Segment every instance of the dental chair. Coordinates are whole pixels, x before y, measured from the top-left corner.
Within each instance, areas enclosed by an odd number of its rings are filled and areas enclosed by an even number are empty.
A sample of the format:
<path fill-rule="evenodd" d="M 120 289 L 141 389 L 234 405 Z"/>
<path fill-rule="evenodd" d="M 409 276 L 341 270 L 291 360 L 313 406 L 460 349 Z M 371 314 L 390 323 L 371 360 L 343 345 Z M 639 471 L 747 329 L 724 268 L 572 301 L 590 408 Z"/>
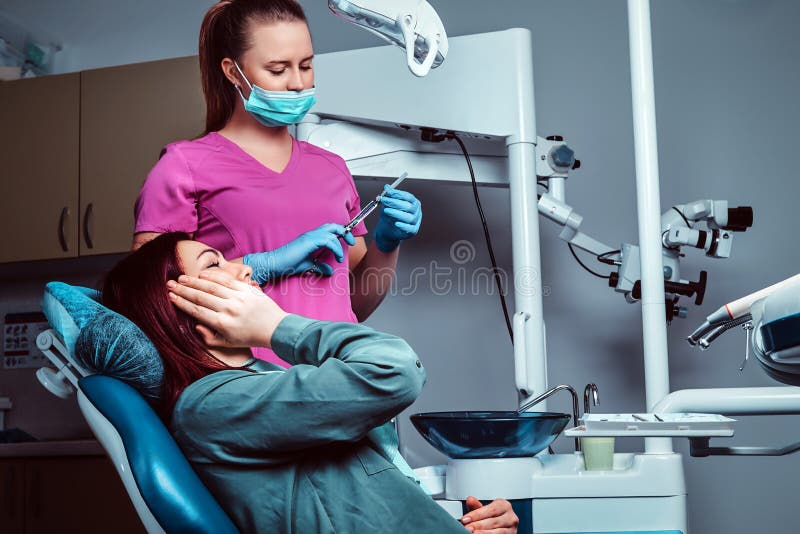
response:
<path fill-rule="evenodd" d="M 113 461 L 138 514 L 149 533 L 201 533 L 216 534 L 237 532 L 236 528 L 199 479 L 159 418 L 142 397 L 130 386 L 109 376 L 91 375 L 79 380 L 78 404 L 93 432 Z"/>
<path fill-rule="evenodd" d="M 43 332 L 37 339 L 37 345 L 57 369 L 43 368 L 36 373 L 47 389 L 64 398 L 77 390 L 78 404 L 91 429 L 111 459 L 142 522 L 148 533 L 192 533 L 225 534 L 238 532 L 235 526 L 197 476 L 161 420 L 140 392 L 121 380 L 92 372 L 108 370 L 90 369 L 86 362 L 75 356 L 75 344 L 84 327 L 92 328 L 94 321 L 106 314 L 114 314 L 97 303 L 99 295 L 91 290 L 51 282 L 47 287 L 43 301 L 43 309 L 53 329 Z M 111 337 L 115 340 L 107 349 L 125 351 L 125 339 Z M 98 346 L 97 351 L 106 350 Z"/>

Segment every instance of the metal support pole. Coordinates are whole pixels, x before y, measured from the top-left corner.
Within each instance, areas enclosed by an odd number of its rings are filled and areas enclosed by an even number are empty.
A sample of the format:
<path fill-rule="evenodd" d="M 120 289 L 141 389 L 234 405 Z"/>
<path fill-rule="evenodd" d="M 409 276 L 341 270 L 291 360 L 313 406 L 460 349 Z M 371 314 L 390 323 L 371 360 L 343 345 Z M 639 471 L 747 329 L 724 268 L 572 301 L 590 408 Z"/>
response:
<path fill-rule="evenodd" d="M 523 335 L 514 334 L 518 343 L 524 343 L 525 372 L 523 377 L 518 372 L 518 379 L 524 380 L 524 385 L 518 380 L 517 387 L 524 390 L 523 401 L 534 395 L 538 395 L 547 389 L 545 336 L 543 322 L 539 222 L 536 181 L 535 176 L 535 147 L 534 143 L 518 142 L 508 144 L 509 183 L 511 206 L 511 224 L 515 301 L 516 313 L 523 312 L 528 315 L 527 320 L 514 322 L 525 330 Z M 521 352 L 517 346 L 517 355 Z"/>
<path fill-rule="evenodd" d="M 650 16 L 650 0 L 628 0 L 629 35 L 636 174 L 637 208 L 641 257 L 643 342 L 645 375 L 646 399 L 648 411 L 669 393 L 668 357 L 666 331 L 663 267 L 661 245 L 659 180 Z M 670 439 L 646 439 L 645 447 L 646 453 L 668 453 L 672 451 Z"/>

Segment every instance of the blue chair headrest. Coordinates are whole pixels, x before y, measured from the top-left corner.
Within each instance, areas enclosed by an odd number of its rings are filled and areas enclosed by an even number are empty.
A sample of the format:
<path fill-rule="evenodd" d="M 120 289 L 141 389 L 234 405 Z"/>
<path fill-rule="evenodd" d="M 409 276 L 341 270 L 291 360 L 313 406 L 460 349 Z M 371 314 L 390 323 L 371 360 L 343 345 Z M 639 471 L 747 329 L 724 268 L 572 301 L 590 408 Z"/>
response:
<path fill-rule="evenodd" d="M 46 286 L 42 304 L 42 309 L 51 325 L 64 341 L 67 349 L 81 367 L 92 373 L 103 374 L 115 377 L 132 386 L 150 402 L 156 402 L 160 397 L 164 371 L 162 361 L 155 347 L 141 330 L 127 318 L 103 306 L 99 292 L 79 286 L 73 286 L 60 282 L 50 282 Z"/>
<path fill-rule="evenodd" d="M 79 385 L 84 394 L 97 409 L 115 428 L 121 437 L 133 475 L 145 502 L 155 518 L 167 533 L 199 533 L 218 534 L 237 533 L 237 529 L 197 476 L 165 426 L 150 406 L 132 387 L 112 377 L 99 375 L 93 375 L 80 379 Z"/>

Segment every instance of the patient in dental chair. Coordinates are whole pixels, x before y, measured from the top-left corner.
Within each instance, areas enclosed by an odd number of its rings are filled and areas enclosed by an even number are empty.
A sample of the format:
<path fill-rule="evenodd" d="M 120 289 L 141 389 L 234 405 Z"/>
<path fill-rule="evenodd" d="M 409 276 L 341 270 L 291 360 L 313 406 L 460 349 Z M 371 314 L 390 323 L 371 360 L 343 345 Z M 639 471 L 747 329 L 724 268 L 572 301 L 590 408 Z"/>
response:
<path fill-rule="evenodd" d="M 498 499 L 484 506 L 472 497 L 466 503 L 470 511 L 458 522 L 427 496 L 395 448 L 386 446 L 396 435 L 388 422 L 416 399 L 425 381 L 424 367 L 404 340 L 357 324 L 317 321 L 284 312 L 250 281 L 250 267 L 225 260 L 219 252 L 180 233 L 166 233 L 149 242 L 120 262 L 107 276 L 103 292 L 104 304 L 137 324 L 157 348 L 163 370 L 154 404 L 196 472 L 242 532 L 352 533 L 403 532 L 458 533 L 469 532 L 515 533 L 518 520 L 507 500 Z M 269 347 L 294 367 L 285 369 L 252 357 L 249 346 Z"/>

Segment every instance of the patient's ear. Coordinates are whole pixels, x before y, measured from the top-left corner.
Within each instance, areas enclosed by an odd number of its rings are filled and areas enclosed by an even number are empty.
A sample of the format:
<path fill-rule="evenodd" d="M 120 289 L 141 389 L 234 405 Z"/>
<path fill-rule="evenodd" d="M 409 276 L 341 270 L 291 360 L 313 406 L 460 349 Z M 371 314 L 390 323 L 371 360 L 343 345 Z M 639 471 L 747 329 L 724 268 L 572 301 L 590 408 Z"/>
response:
<path fill-rule="evenodd" d="M 219 348 L 231 348 L 236 346 L 226 339 L 219 333 L 204 325 L 198 323 L 196 329 L 202 340 L 208 347 Z"/>
<path fill-rule="evenodd" d="M 180 333 L 186 336 L 193 336 L 199 341 L 209 347 L 209 344 L 206 337 L 203 333 L 199 328 L 199 323 L 191 317 L 190 319 L 190 327 L 188 328 L 183 325 L 179 325 L 179 329 Z M 188 329 L 191 328 L 191 331 Z"/>

